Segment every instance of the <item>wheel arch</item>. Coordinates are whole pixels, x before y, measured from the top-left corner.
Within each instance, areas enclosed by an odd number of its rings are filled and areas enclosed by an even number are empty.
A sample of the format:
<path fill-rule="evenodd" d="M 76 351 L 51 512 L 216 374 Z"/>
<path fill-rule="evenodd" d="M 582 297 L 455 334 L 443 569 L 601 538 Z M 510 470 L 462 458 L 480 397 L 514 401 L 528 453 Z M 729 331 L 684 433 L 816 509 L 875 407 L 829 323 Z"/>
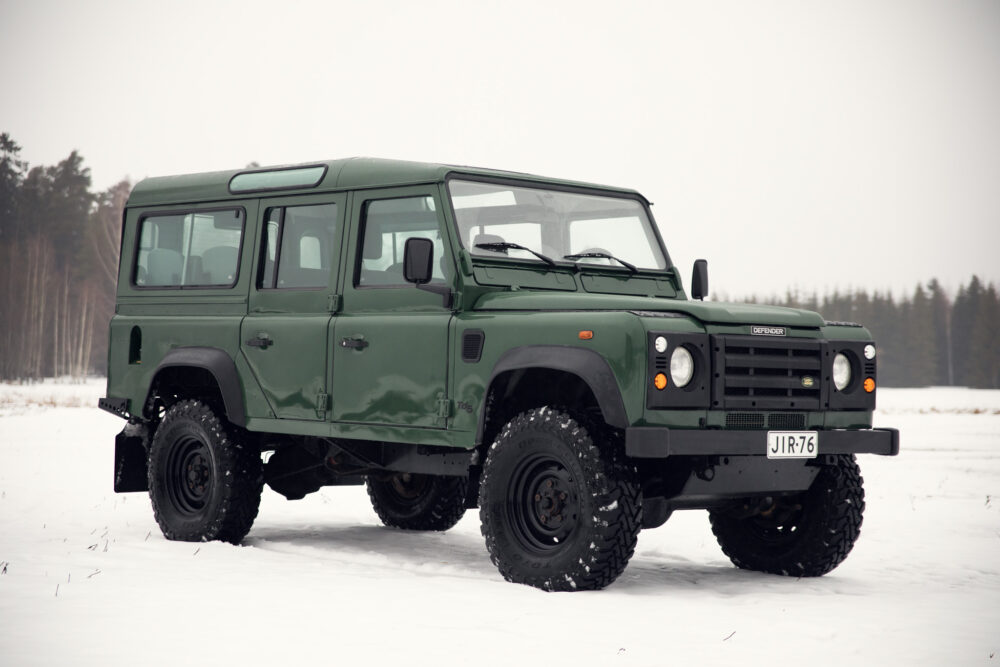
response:
<path fill-rule="evenodd" d="M 618 382 L 608 362 L 597 352 L 577 347 L 553 345 L 529 345 L 510 349 L 503 354 L 494 365 L 484 396 L 477 425 L 476 442 L 482 445 L 492 407 L 491 400 L 503 400 L 517 390 L 526 380 L 530 385 L 532 379 L 558 377 L 573 379 L 588 391 L 606 423 L 617 428 L 626 428 L 629 423 Z M 502 393 L 504 398 L 496 397 Z"/>
<path fill-rule="evenodd" d="M 144 415 L 148 418 L 154 416 L 147 413 L 151 406 L 151 398 L 160 390 L 177 387 L 182 388 L 188 386 L 188 380 L 196 387 L 206 388 L 206 377 L 213 383 L 227 420 L 232 424 L 242 427 L 246 425 L 246 420 L 242 386 L 235 362 L 227 352 L 219 348 L 209 347 L 177 347 L 167 352 L 154 371 L 144 405 Z"/>

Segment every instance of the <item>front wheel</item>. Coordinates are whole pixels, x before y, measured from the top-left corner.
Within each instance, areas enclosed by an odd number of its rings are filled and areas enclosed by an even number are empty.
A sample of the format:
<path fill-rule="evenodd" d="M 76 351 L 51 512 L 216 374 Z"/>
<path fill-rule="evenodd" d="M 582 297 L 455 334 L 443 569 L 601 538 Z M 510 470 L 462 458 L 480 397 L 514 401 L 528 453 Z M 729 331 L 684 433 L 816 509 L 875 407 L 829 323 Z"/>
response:
<path fill-rule="evenodd" d="M 374 510 L 385 525 L 408 530 L 445 531 L 454 526 L 464 515 L 468 484 L 468 478 L 409 473 L 397 473 L 384 478 L 367 477 L 367 490 Z"/>
<path fill-rule="evenodd" d="M 621 453 L 598 436 L 599 430 L 585 425 L 565 412 L 545 407 L 524 412 L 505 425 L 490 450 L 482 472 L 480 498 L 482 530 L 490 557 L 505 579 L 550 591 L 595 590 L 607 586 L 622 573 L 634 551 L 642 521 L 642 502 L 635 470 L 624 462 Z"/>
<path fill-rule="evenodd" d="M 747 516 L 736 508 L 714 510 L 709 513 L 712 529 L 723 551 L 737 567 L 774 574 L 801 577 L 822 576 L 837 567 L 848 555 L 860 534 L 864 507 L 863 479 L 853 454 L 837 456 L 834 464 L 823 466 L 808 491 L 791 496 L 774 498 L 756 514 Z"/>
<path fill-rule="evenodd" d="M 149 451 L 148 482 L 154 515 L 165 537 L 172 540 L 189 541 L 206 541 L 217 540 L 238 544 L 249 531 L 257 514 L 263 485 L 262 465 L 259 451 L 237 439 L 232 428 L 218 417 L 208 405 L 198 400 L 184 400 L 170 406 L 156 430 Z"/>

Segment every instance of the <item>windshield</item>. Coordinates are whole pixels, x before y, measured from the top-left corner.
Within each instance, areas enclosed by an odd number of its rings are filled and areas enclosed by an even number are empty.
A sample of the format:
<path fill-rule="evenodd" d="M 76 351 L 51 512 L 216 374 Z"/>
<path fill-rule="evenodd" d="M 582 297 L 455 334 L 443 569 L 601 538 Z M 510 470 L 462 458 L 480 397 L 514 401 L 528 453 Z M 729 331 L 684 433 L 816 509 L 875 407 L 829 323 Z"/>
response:
<path fill-rule="evenodd" d="M 506 247 L 501 244 L 517 244 L 557 261 L 574 261 L 564 259 L 567 255 L 603 254 L 609 257 L 579 257 L 577 263 L 624 268 L 620 260 L 644 269 L 666 269 L 667 264 L 644 208 L 639 201 L 622 197 L 602 196 L 536 188 L 451 179 L 448 184 L 462 242 L 473 254 L 492 257 L 506 256 L 543 262 L 529 251 Z"/>

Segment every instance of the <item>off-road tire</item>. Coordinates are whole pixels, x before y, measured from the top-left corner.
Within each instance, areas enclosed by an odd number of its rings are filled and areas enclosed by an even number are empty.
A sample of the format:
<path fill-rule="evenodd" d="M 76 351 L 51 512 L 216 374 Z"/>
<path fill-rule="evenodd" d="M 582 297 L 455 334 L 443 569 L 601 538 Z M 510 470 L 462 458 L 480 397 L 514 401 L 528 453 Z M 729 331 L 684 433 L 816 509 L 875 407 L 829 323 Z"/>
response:
<path fill-rule="evenodd" d="M 712 529 L 723 551 L 738 568 L 796 577 L 822 576 L 837 567 L 848 555 L 859 536 L 865 507 L 863 481 L 854 455 L 836 456 L 836 464 L 823 466 L 808 491 L 786 498 L 778 499 L 768 516 L 762 515 L 740 518 L 730 510 L 709 511 Z"/>
<path fill-rule="evenodd" d="M 641 493 L 635 469 L 626 463 L 617 439 L 604 435 L 601 427 L 588 423 L 585 417 L 544 406 L 521 413 L 503 427 L 488 452 L 481 479 L 480 500 L 482 531 L 491 560 L 506 580 L 550 591 L 596 590 L 611 584 L 624 570 L 634 551 L 642 521 Z"/>
<path fill-rule="evenodd" d="M 156 429 L 150 446 L 148 466 L 148 482 L 154 515 L 165 537 L 171 540 L 188 541 L 223 541 L 237 544 L 247 535 L 257 515 L 263 484 L 261 456 L 257 449 L 241 442 L 236 429 L 218 417 L 208 405 L 198 400 L 183 400 L 170 407 Z"/>
<path fill-rule="evenodd" d="M 468 484 L 468 477 L 459 477 L 404 473 L 399 473 L 383 479 L 367 477 L 367 490 L 374 510 L 382 522 L 387 526 L 408 530 L 429 531 L 445 531 L 454 526 L 464 515 Z"/>

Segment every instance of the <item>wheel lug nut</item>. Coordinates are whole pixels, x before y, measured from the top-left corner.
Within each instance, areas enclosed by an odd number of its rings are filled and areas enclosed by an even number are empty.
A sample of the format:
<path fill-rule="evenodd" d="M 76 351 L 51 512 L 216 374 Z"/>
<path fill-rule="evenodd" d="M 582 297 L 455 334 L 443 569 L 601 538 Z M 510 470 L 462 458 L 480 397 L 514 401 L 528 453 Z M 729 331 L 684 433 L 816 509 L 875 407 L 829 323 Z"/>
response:
<path fill-rule="evenodd" d="M 560 496 L 559 496 L 561 500 L 565 500 L 567 496 L 566 497 L 566 493 L 560 493 Z"/>
<path fill-rule="evenodd" d="M 545 515 L 541 515 L 540 519 L 542 523 L 547 523 L 548 519 L 549 518 Z"/>
<path fill-rule="evenodd" d="M 541 500 L 541 495 L 539 494 L 535 494 L 534 499 L 537 502 Z"/>
<path fill-rule="evenodd" d="M 553 483 L 552 480 L 548 480 L 546 483 L 546 485 L 548 488 L 552 488 L 553 487 Z"/>

